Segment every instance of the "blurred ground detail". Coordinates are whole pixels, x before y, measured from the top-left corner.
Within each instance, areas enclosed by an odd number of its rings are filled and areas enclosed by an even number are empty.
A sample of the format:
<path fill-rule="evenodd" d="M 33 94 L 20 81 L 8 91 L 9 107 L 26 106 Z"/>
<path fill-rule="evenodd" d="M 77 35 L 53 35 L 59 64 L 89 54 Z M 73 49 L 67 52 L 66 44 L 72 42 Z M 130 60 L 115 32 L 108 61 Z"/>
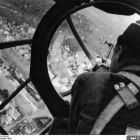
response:
<path fill-rule="evenodd" d="M 139 16 L 135 14 L 130 17 L 126 16 L 116 15 L 109 14 L 102 11 L 93 7 L 92 7 L 81 10 L 75 13 L 71 16 L 77 31 L 86 47 L 94 59 L 98 56 L 103 57 L 107 57 L 111 47 L 115 45 L 118 36 L 123 33 L 123 31 L 127 28 L 130 23 L 135 22 L 136 19 L 139 19 Z M 59 27 L 56 32 L 52 40 L 50 47 L 50 53 L 48 57 L 48 66 L 50 77 L 55 88 L 57 92 L 61 94 L 63 92 L 69 90 L 72 86 L 77 76 L 82 73 L 86 72 L 93 67 L 73 34 L 67 23 L 67 21 L 64 21 Z M 109 57 L 110 59 L 112 54 L 112 52 Z"/>
<path fill-rule="evenodd" d="M 0 123 L 2 127 L 11 134 L 37 134 L 47 126 L 51 122 L 52 118 L 52 117 L 49 111 L 42 100 L 41 99 L 32 83 L 30 83 L 4 108 L 4 110 L 0 111 Z M 13 48 L 8 49 L 0 50 L 0 89 L 3 90 L 7 90 L 9 96 L 20 84 L 21 84 L 29 77 L 30 63 L 30 54 L 31 50 L 30 45 L 26 45 L 22 46 L 18 46 Z M 0 40 L 1 42 L 17 40 L 25 39 L 29 39 L 32 38 L 35 31 L 35 28 L 29 26 L 28 24 L 24 23 L 22 25 L 18 25 L 14 22 L 11 23 L 7 21 L 7 19 L 3 17 L 0 17 Z M 46 123 L 44 124 L 40 124 L 40 122 L 35 120 L 42 119 L 43 116 Z M 0 98 L 0 104 L 1 103 L 5 100 Z M 2 93 L 0 93 L 0 97 L 1 97 Z M 38 112 L 39 114 L 41 116 L 38 116 Z"/>
<path fill-rule="evenodd" d="M 53 4 L 54 3 L 53 0 L 0 0 L 0 16 L 6 17 L 6 18 L 9 22 L 13 22 L 13 20 L 16 24 L 17 25 L 22 25 L 20 24 L 26 23 L 33 27 L 37 27 L 38 24 L 41 19 L 45 13 Z"/>
<path fill-rule="evenodd" d="M 48 57 L 48 65 L 50 77 L 55 88 L 57 92 L 61 94 L 61 93 L 71 89 L 72 86 L 77 76 L 89 70 L 93 67 L 91 63 L 80 46 L 68 25 L 66 21 L 64 21 L 60 26 L 56 32 L 52 40 L 50 47 L 50 53 Z M 109 49 L 107 45 L 105 44 L 105 40 L 102 40 L 102 43 L 101 40 L 102 36 L 95 35 L 95 30 L 97 30 L 99 26 L 95 27 L 94 28 L 92 20 L 88 19 L 85 15 L 80 12 L 78 13 L 73 14 L 72 19 L 75 26 L 83 42 L 94 59 L 98 56 L 105 56 L 107 53 Z"/>

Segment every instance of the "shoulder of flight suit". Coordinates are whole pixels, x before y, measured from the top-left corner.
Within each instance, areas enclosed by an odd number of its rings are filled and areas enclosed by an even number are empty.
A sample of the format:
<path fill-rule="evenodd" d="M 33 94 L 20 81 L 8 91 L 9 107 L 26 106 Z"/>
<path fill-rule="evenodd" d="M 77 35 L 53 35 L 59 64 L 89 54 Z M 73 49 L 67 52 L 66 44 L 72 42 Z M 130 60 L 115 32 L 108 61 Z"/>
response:
<path fill-rule="evenodd" d="M 120 75 L 116 73 L 106 72 L 86 72 L 88 73 L 84 73 L 79 76 L 78 77 L 75 82 L 72 89 L 72 97 L 76 98 L 80 98 L 79 97 L 83 99 L 85 98 L 85 99 L 89 97 L 92 96 L 96 97 L 95 98 L 101 95 L 102 97 L 102 94 L 106 93 L 106 95 L 105 96 L 112 93 L 113 91 L 115 94 L 114 85 L 115 84 L 119 82 L 126 81 L 127 81 L 127 79 Z"/>
<path fill-rule="evenodd" d="M 116 93 L 115 94 L 115 90 L 113 90 L 113 85 L 115 82 L 116 81 L 121 81 L 122 79 L 122 77 L 120 75 L 108 72 L 86 72 L 88 73 L 81 74 L 76 80 L 72 89 L 72 93 L 71 110 L 70 128 L 71 132 L 78 134 L 89 134 L 94 122 L 101 111 L 107 104 L 112 98 Z"/>
<path fill-rule="evenodd" d="M 90 98 L 90 95 L 93 93 L 95 95 L 99 93 L 104 92 L 103 90 L 105 90 L 107 86 L 108 87 L 110 79 L 110 74 L 111 76 L 110 72 L 86 72 L 88 73 L 84 73 L 79 76 L 78 77 L 75 82 L 72 88 L 72 93 L 71 91 L 72 97 L 77 98 L 79 98 L 79 96 L 84 98 L 85 95 L 88 99 L 88 94 Z"/>
<path fill-rule="evenodd" d="M 88 134 L 91 129 L 93 125 L 93 123 L 97 116 L 100 111 L 103 94 L 105 94 L 105 90 L 109 80 L 110 74 L 109 72 L 87 72 L 88 73 L 81 74 L 76 80 L 73 87 L 72 88 L 72 97 L 71 106 L 70 125 L 70 131 L 71 133 L 82 134 Z"/>
<path fill-rule="evenodd" d="M 94 84 L 97 84 L 98 85 L 99 83 L 100 87 L 102 83 L 103 84 L 107 82 L 108 81 L 109 81 L 111 74 L 110 72 L 86 72 L 88 73 L 84 73 L 80 75 L 79 75 L 75 82 L 77 84 L 80 86 L 81 86 L 87 83 L 88 82 L 89 83 L 90 82 Z"/>

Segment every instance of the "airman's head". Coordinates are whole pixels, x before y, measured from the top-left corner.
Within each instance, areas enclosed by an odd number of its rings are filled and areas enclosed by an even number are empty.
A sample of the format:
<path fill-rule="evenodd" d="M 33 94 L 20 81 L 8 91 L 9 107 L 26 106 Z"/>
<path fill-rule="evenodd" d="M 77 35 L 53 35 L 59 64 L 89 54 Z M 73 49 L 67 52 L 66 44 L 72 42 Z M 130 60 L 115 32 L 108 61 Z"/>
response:
<path fill-rule="evenodd" d="M 111 67 L 111 71 L 113 72 L 117 72 L 123 67 L 126 65 L 129 65 L 131 60 L 135 60 L 140 61 L 140 21 L 135 22 L 137 23 L 132 23 L 124 32 L 123 34 L 119 36 L 115 47 L 114 49 L 114 53 L 112 57 Z"/>

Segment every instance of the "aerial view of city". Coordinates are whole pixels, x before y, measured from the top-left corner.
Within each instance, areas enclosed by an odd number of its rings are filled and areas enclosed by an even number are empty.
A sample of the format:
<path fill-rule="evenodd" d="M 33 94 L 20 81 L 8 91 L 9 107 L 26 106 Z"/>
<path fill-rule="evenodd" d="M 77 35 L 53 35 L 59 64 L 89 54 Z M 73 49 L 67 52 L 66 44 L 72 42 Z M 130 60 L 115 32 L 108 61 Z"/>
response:
<path fill-rule="evenodd" d="M 31 82 L 24 88 L 20 92 L 10 103 L 6 105 L 4 109 L 0 111 L 0 124 L 9 134 L 14 135 L 25 135 L 38 134 L 46 127 L 52 122 L 52 117 L 48 109 L 44 103 L 41 99 L 37 91 Z M 13 92 L 29 77 L 30 65 L 30 54 L 31 50 L 30 45 L 26 45 L 18 47 L 20 46 L 14 48 L 6 49 L 0 51 L 0 104 L 10 96 L 12 92 Z M 15 4 L 19 3 L 13 0 L 12 2 L 8 1 L 2 1 L 0 2 L 0 6 L 4 7 L 1 13 L 6 14 L 4 15 L 0 15 L 0 40 L 1 42 L 18 40 L 25 39 L 29 39 L 33 37 L 35 31 L 35 27 L 31 27 L 29 24 L 25 23 L 18 23 L 17 25 L 17 21 L 13 20 L 11 21 L 8 16 L 10 11 L 14 12 L 10 9 L 15 8 Z M 5 8 L 9 9 L 8 13 L 4 12 Z"/>
<path fill-rule="evenodd" d="M 60 95 L 64 92 L 70 90 L 76 78 L 82 73 L 86 72 L 91 69 L 93 66 L 78 43 L 65 19 L 58 28 L 55 33 L 50 44 L 48 58 L 46 58 L 48 67 L 48 72 L 52 83 L 55 89 Z M 46 106 L 32 82 L 29 82 L 12 101 L 5 106 L 4 109 L 0 110 L 0 124 L 8 133 L 12 135 L 34 135 L 38 134 L 45 128 L 51 124 L 53 120 L 53 117 Z M 133 17 L 128 19 L 121 16 L 112 16 L 111 14 L 107 14 L 95 8 L 91 7 L 79 11 L 75 13 L 71 16 L 74 24 L 77 30 L 88 50 L 92 55 L 94 59 L 98 56 L 106 57 L 110 48 L 110 44 L 115 45 L 117 36 L 124 31 L 125 28 L 133 21 L 137 20 L 137 15 L 131 16 Z M 15 40 L 30 39 L 32 38 L 36 30 L 38 24 L 43 16 L 47 11 L 53 4 L 53 1 L 49 0 L 0 0 L 0 42 L 13 41 Z M 31 49 L 31 45 L 24 45 L 6 49 L 0 50 L 0 105 L 22 84 L 29 78 L 30 71 Z M 71 101 L 71 95 L 65 97 L 64 100 Z M 115 24 L 117 28 L 113 28 Z"/>
<path fill-rule="evenodd" d="M 32 83 L 30 83 L 11 101 L 5 108 L 5 109 L 0 112 L 0 123 L 5 129 L 7 131 L 11 134 L 36 134 L 40 132 L 43 128 L 51 122 L 51 115 L 49 118 L 48 113 L 49 112 L 41 99 Z M 14 91 L 16 90 L 18 86 L 24 82 L 29 75 L 30 50 L 30 46 L 26 46 L 4 50 L 3 49 L 0 53 L 0 80 L 1 78 L 0 91 L 1 92 L 0 99 L 1 103 Z M 0 29 L 1 31 L 1 35 L 0 40 L 3 41 L 9 41 L 22 38 L 23 36 L 27 37 L 29 36 L 33 36 L 34 30 L 35 32 L 34 28 L 29 28 L 26 24 L 21 27 L 22 26 L 16 26 L 13 24 L 8 23 L 6 19 L 1 18 Z"/>

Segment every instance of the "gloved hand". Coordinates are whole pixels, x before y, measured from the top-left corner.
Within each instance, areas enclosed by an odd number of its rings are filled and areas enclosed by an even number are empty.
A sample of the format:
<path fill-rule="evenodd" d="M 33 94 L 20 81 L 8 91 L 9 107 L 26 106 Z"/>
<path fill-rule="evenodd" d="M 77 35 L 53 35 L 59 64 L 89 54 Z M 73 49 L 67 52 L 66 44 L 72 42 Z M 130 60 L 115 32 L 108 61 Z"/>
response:
<path fill-rule="evenodd" d="M 101 68 L 102 68 L 109 71 L 110 66 L 111 62 L 111 60 L 106 58 L 102 58 L 98 56 L 95 60 L 96 62 L 96 63 L 93 69 L 92 70 L 92 71 L 96 71 Z"/>

